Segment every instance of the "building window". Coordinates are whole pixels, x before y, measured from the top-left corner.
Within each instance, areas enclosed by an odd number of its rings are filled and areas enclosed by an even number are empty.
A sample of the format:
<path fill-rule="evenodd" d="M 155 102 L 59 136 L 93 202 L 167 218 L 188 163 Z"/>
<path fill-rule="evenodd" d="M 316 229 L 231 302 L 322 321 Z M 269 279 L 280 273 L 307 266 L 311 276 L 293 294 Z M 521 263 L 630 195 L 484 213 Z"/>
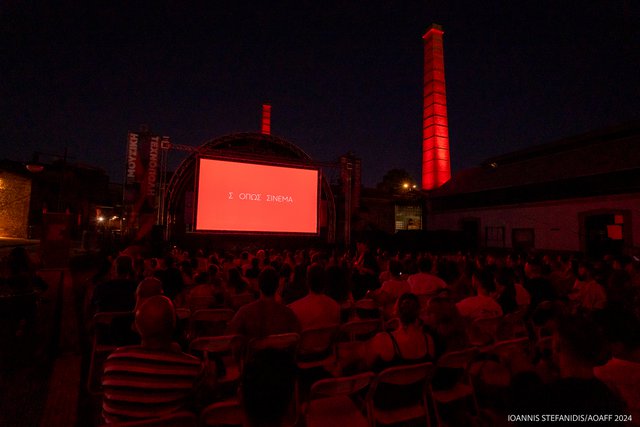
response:
<path fill-rule="evenodd" d="M 422 207 L 418 205 L 395 205 L 395 232 L 403 230 L 422 230 Z"/>
<path fill-rule="evenodd" d="M 485 247 L 490 248 L 505 247 L 505 229 L 502 225 L 502 227 L 485 227 Z"/>
<path fill-rule="evenodd" d="M 534 248 L 535 233 L 533 228 L 513 228 L 512 231 L 512 247 L 515 249 L 524 250 L 528 250 Z"/>

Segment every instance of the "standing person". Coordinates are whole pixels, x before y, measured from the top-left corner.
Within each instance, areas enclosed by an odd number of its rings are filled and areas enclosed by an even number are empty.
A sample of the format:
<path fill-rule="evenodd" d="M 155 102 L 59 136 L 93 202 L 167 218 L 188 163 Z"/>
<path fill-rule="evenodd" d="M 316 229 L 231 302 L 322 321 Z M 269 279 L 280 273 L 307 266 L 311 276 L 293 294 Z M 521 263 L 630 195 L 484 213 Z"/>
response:
<path fill-rule="evenodd" d="M 97 312 L 117 312 L 132 311 L 135 306 L 135 295 L 137 283 L 134 279 L 133 261 L 130 256 L 120 255 L 115 259 L 115 269 L 112 278 L 95 286 L 91 300 Z"/>
<path fill-rule="evenodd" d="M 172 300 L 184 289 L 184 282 L 182 273 L 175 265 L 175 258 L 168 254 L 164 259 L 164 269 L 156 271 L 155 276 L 161 280 L 163 284 L 164 294 Z"/>
<path fill-rule="evenodd" d="M 524 288 L 529 292 L 531 299 L 529 310 L 531 314 L 539 304 L 544 301 L 552 301 L 556 300 L 556 296 L 550 281 L 542 275 L 542 268 L 541 263 L 537 260 L 532 258 L 527 261 L 524 271 L 525 275 Z"/>

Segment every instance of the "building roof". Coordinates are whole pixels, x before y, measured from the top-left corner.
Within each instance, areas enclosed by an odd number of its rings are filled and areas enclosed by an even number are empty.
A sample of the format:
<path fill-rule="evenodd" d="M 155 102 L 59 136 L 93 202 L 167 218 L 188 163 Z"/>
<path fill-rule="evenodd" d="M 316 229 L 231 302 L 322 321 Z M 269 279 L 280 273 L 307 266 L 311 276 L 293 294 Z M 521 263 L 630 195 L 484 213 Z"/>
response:
<path fill-rule="evenodd" d="M 454 175 L 450 181 L 430 193 L 431 199 L 443 202 L 435 204 L 443 208 L 455 208 L 546 200 L 640 191 L 640 124 L 640 120 L 612 128 L 585 134 L 487 159 L 480 166 L 462 171 Z"/>

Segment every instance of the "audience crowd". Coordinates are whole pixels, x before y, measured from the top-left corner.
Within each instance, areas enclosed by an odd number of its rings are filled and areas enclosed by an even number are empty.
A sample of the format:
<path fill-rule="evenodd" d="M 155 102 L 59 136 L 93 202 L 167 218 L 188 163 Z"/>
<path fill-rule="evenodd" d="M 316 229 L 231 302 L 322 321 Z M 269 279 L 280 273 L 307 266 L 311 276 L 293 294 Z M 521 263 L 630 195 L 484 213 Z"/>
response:
<path fill-rule="evenodd" d="M 167 416 L 187 410 L 197 415 L 224 401 L 237 401 L 246 426 L 294 425 L 304 417 L 313 384 L 326 378 L 341 378 L 372 372 L 374 376 L 390 368 L 428 363 L 433 367 L 427 386 L 399 389 L 378 385 L 373 399 L 365 392 L 351 398 L 363 415 L 374 419 L 372 407 L 398 409 L 419 400 L 426 390 L 431 421 L 459 425 L 505 425 L 544 415 L 619 415 L 629 426 L 640 421 L 640 261 L 630 257 L 604 257 L 592 260 L 576 255 L 462 254 L 388 253 L 359 242 L 355 254 L 308 249 L 293 251 L 258 250 L 237 253 L 173 250 L 161 258 L 145 257 L 142 251 L 127 249 L 112 258 L 78 257 L 70 263 L 82 303 L 87 336 L 88 387 L 101 402 L 101 423 L 115 423 Z M 40 286 L 26 256 L 18 251 L 8 259 L 0 289 L 1 294 L 30 294 Z M 322 332 L 328 337 L 324 346 L 308 341 Z M 96 319 L 110 315 L 124 320 L 105 325 Z M 25 308 L 22 324 L 32 318 L 32 308 Z M 227 341 L 226 354 L 213 347 Z M 115 333 L 110 327 L 127 329 L 127 334 Z M 315 351 L 310 359 L 303 350 L 308 347 Z M 454 366 L 449 362 L 457 357 L 464 362 Z M 109 349 L 100 356 L 100 344 Z M 447 391 L 450 399 L 438 399 Z M 415 425 L 426 425 L 424 418 Z"/>

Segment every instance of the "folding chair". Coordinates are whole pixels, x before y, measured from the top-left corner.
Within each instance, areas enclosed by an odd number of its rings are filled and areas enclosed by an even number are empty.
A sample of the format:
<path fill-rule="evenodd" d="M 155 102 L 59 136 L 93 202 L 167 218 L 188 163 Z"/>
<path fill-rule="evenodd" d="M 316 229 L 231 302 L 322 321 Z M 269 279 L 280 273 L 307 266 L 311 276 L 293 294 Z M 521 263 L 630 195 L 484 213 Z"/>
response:
<path fill-rule="evenodd" d="M 382 318 L 382 311 L 379 305 L 375 300 L 371 299 L 363 299 L 356 301 L 353 305 L 353 309 L 357 318 L 364 320 L 365 319 L 378 319 Z"/>
<path fill-rule="evenodd" d="M 483 350 L 483 352 L 493 354 L 497 356 L 501 364 L 507 367 L 512 374 L 518 371 L 518 369 L 514 369 L 514 365 L 517 365 L 518 362 L 522 363 L 524 361 L 530 364 L 531 360 L 532 347 L 528 337 L 522 337 L 509 340 L 500 341 Z"/>
<path fill-rule="evenodd" d="M 352 376 L 320 380 L 312 385 L 309 400 L 303 411 L 304 416 L 307 427 L 340 426 L 367 427 L 369 423 L 368 405 L 364 404 L 358 405 L 357 401 L 360 393 L 370 386 L 375 374 L 368 372 Z"/>
<path fill-rule="evenodd" d="M 256 301 L 254 297 L 251 293 L 245 292 L 247 293 L 243 293 L 230 296 L 230 302 L 233 310 L 237 311 L 241 307 L 254 301 Z"/>
<path fill-rule="evenodd" d="M 237 335 L 226 335 L 228 336 L 206 337 L 198 338 L 192 341 L 189 346 L 189 353 L 197 356 L 207 363 L 216 363 L 217 382 L 223 386 L 231 384 L 229 387 L 234 387 L 239 380 L 242 368 L 242 358 L 245 341 L 244 337 Z"/>
<path fill-rule="evenodd" d="M 220 336 L 225 334 L 228 323 L 233 317 L 235 313 L 229 309 L 203 309 L 191 313 L 187 335 L 187 339 L 190 341 L 203 336 Z"/>
<path fill-rule="evenodd" d="M 336 359 L 335 355 L 334 344 L 340 325 L 331 325 L 325 327 L 303 330 L 300 336 L 300 342 L 297 355 L 297 364 L 300 369 L 309 369 L 317 367 L 326 367 L 335 363 Z"/>
<path fill-rule="evenodd" d="M 480 351 L 476 348 L 447 353 L 441 356 L 437 363 L 437 368 L 450 369 L 458 372 L 455 383 L 443 389 L 435 389 L 431 383 L 430 392 L 434 405 L 434 410 L 438 424 L 443 426 L 440 410 L 440 405 L 445 405 L 463 399 L 471 398 L 475 413 L 478 414 L 479 410 L 474 388 L 469 375 L 469 366 Z"/>
<path fill-rule="evenodd" d="M 424 419 L 427 426 L 431 425 L 430 413 L 427 398 L 427 390 L 435 371 L 433 363 L 423 363 L 389 368 L 381 372 L 373 381 L 367 397 L 371 422 L 374 427 L 380 424 L 385 425 L 399 423 L 414 420 Z"/>
<path fill-rule="evenodd" d="M 467 328 L 468 336 L 470 345 L 475 346 L 483 346 L 491 344 L 496 341 L 499 327 L 502 322 L 502 316 L 494 316 L 496 317 L 479 318 L 474 320 Z"/>
<path fill-rule="evenodd" d="M 205 427 L 228 427 L 235 426 L 242 427 L 244 424 L 244 413 L 238 401 L 226 401 L 212 404 L 203 409 L 200 415 L 200 426 Z"/>
<path fill-rule="evenodd" d="M 203 296 L 199 297 L 192 297 L 188 299 L 189 309 L 193 312 L 200 310 L 208 309 L 212 309 L 219 308 L 219 304 L 220 305 L 214 296 Z"/>
<path fill-rule="evenodd" d="M 497 335 L 497 340 L 500 341 L 523 337 L 528 337 L 528 330 L 524 318 L 525 312 L 518 311 L 511 313 L 504 316 L 498 328 Z"/>
<path fill-rule="evenodd" d="M 348 341 L 366 340 L 374 336 L 378 332 L 380 332 L 382 323 L 380 319 L 370 319 L 368 320 L 354 320 L 341 325 L 340 330 L 341 338 L 346 337 Z"/>
<path fill-rule="evenodd" d="M 353 313 L 353 303 L 349 300 L 342 302 L 340 305 L 340 319 L 341 323 L 345 323 L 351 320 Z"/>
<path fill-rule="evenodd" d="M 193 413 L 186 411 L 182 411 L 176 413 L 156 418 L 144 420 L 116 423 L 110 423 L 102 427 L 182 427 L 196 427 L 198 422 L 198 417 Z"/>
<path fill-rule="evenodd" d="M 87 388 L 90 394 L 96 395 L 101 393 L 101 381 L 104 362 L 110 353 L 118 347 L 140 343 L 139 336 L 131 329 L 135 319 L 135 314 L 132 312 L 102 312 L 95 315 L 93 324 L 94 328 L 93 333 L 92 348 L 87 381 Z"/>

